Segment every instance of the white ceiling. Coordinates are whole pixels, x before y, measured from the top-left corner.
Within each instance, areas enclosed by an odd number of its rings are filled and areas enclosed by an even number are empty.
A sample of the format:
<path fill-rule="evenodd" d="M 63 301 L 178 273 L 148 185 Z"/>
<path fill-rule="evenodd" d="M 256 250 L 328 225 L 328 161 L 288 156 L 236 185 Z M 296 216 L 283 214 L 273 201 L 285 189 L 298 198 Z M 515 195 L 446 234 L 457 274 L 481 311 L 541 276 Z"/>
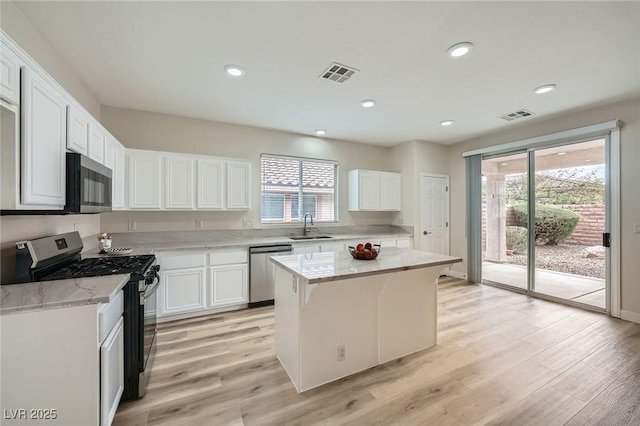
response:
<path fill-rule="evenodd" d="M 640 2 L 400 2 L 396 1 L 242 2 L 138 2 L 18 1 L 18 7 L 46 37 L 95 94 L 102 104 L 310 134 L 319 127 L 328 131 L 327 137 L 389 146 L 412 139 L 451 144 L 470 137 L 569 110 L 640 95 Z M 335 61 L 361 70 L 343 85 L 319 78 L 327 66 Z M 450 59 L 445 53 L 452 44 L 468 40 L 476 46 L 469 56 Z M 239 64 L 247 70 L 243 79 L 229 79 L 222 70 L 226 64 Z M 520 109 L 537 114 L 511 123 L 496 117 Z M 531 89 L 546 83 L 557 83 L 556 91 L 536 96 Z M 371 98 L 378 102 L 375 108 L 363 109 L 358 102 Z M 441 127 L 438 122 L 447 119 L 455 120 L 454 126 Z"/>

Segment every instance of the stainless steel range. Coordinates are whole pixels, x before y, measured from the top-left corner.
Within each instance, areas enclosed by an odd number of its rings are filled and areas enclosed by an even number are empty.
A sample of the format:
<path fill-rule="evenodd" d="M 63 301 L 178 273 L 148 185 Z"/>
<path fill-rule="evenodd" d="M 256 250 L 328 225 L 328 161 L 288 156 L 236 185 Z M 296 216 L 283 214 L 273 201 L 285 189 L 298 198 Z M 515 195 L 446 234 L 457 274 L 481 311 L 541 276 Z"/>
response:
<path fill-rule="evenodd" d="M 121 401 L 141 398 L 145 394 L 147 381 L 154 357 L 156 345 L 156 299 L 155 294 L 159 286 L 159 266 L 154 255 L 108 256 L 81 258 L 83 245 L 78 231 L 43 238 L 17 243 L 16 266 L 16 282 L 46 281 L 120 274 L 129 274 L 129 280 L 123 289 L 124 295 L 124 364 L 125 384 Z"/>

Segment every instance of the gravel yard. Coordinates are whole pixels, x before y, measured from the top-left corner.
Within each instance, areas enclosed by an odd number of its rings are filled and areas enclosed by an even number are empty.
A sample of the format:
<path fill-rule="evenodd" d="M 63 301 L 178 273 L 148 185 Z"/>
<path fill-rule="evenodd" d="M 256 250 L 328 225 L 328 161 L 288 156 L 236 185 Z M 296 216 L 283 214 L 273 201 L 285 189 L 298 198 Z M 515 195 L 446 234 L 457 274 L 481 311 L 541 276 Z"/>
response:
<path fill-rule="evenodd" d="M 564 245 L 560 244 L 555 246 L 536 245 L 536 268 L 589 277 L 605 279 L 605 259 L 595 258 L 585 258 L 587 246 L 571 245 Z M 527 262 L 527 252 L 515 254 L 509 257 L 506 263 L 526 266 Z"/>

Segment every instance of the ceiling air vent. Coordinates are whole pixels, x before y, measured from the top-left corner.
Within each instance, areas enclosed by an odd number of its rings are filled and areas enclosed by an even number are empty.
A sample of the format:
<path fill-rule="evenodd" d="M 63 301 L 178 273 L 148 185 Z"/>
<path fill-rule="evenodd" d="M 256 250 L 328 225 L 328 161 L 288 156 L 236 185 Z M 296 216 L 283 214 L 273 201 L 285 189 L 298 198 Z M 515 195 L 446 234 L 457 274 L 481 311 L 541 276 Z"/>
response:
<path fill-rule="evenodd" d="M 350 79 L 359 70 L 354 68 L 334 62 L 319 76 L 322 78 L 340 83 L 343 83 Z"/>
<path fill-rule="evenodd" d="M 535 114 L 531 112 L 523 109 L 517 111 L 500 116 L 499 118 L 503 119 L 507 121 L 512 121 L 534 115 Z"/>

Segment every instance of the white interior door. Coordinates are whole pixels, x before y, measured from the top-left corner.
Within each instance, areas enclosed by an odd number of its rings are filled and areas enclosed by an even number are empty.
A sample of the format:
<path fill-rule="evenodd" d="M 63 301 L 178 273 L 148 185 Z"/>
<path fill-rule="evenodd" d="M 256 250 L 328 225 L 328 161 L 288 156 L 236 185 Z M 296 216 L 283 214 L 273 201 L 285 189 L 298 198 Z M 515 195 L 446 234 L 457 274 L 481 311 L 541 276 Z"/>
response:
<path fill-rule="evenodd" d="M 449 194 L 448 192 L 449 180 L 448 176 L 439 175 L 421 174 L 421 228 L 418 230 L 420 238 L 420 249 L 426 251 L 442 254 L 449 254 Z"/>

